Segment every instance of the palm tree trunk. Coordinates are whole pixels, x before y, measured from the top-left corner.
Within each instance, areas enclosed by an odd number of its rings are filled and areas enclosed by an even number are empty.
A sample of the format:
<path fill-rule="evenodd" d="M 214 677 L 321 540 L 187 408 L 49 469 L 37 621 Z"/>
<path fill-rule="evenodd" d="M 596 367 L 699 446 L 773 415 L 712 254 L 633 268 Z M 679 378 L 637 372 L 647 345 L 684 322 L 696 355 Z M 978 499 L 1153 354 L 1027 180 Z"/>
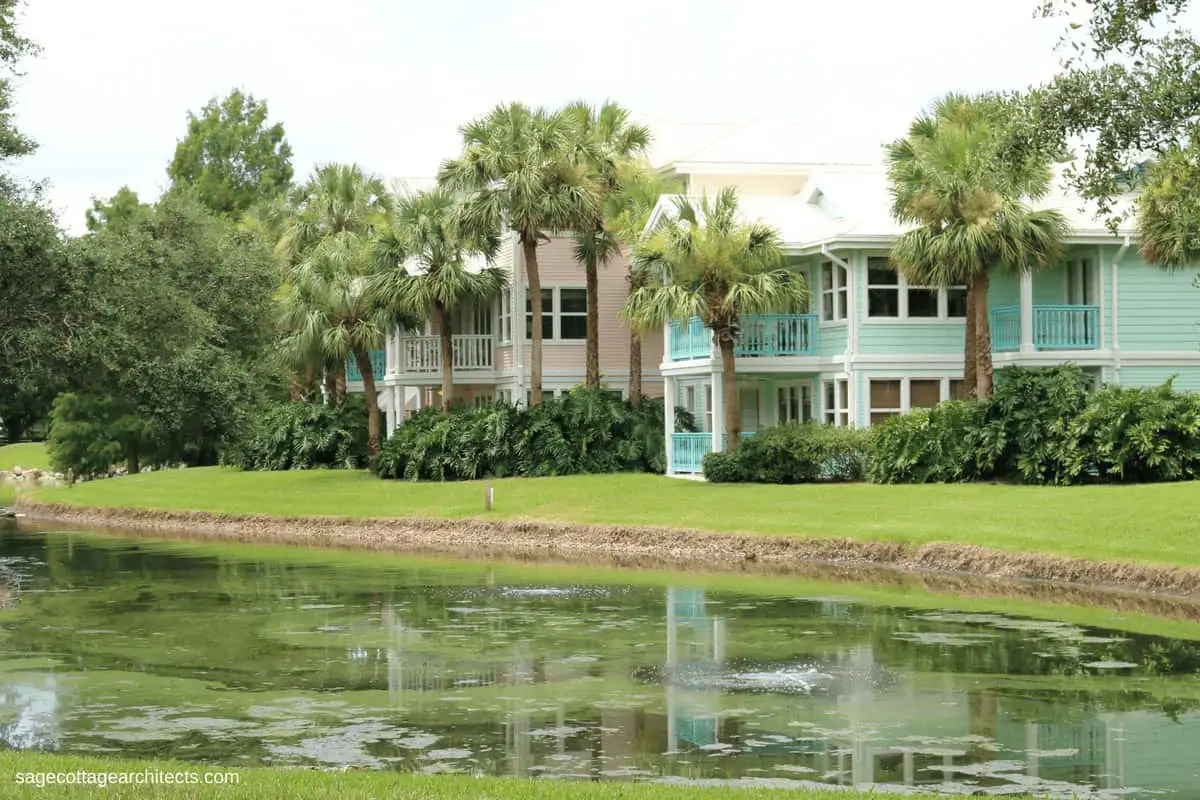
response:
<path fill-rule="evenodd" d="M 354 353 L 362 378 L 368 416 L 368 451 L 372 468 L 380 446 L 382 433 L 381 414 L 379 407 L 375 380 L 369 354 L 366 350 L 362 349 Z"/>
<path fill-rule="evenodd" d="M 741 440 L 740 419 L 740 409 L 735 370 L 734 337 L 731 331 L 723 331 L 719 336 L 719 347 L 722 361 L 723 381 L 722 389 L 724 402 L 725 420 L 726 450 L 730 451 L 738 449 Z"/>
<path fill-rule="evenodd" d="M 537 257 L 537 240 L 523 235 L 521 241 L 527 278 L 531 313 L 530 406 L 539 406 L 542 402 L 542 303 L 540 280 Z"/>
<path fill-rule="evenodd" d="M 289 398 L 291 402 L 298 402 L 301 398 L 300 378 L 298 374 L 293 374 L 290 382 L 289 391 Z"/>
<path fill-rule="evenodd" d="M 338 408 L 344 406 L 347 398 L 347 379 L 345 367 L 341 365 L 334 374 L 335 398 L 335 404 Z"/>
<path fill-rule="evenodd" d="M 964 356 L 963 390 L 965 397 L 975 397 L 977 390 L 977 352 L 975 306 L 976 305 L 973 281 L 968 284 L 966 292 L 965 327 Z"/>
<path fill-rule="evenodd" d="M 633 408 L 640 408 L 643 391 L 642 382 L 642 343 L 639 331 L 634 327 L 630 332 L 629 379 L 629 402 Z"/>
<path fill-rule="evenodd" d="M 336 374 L 330 369 L 326 369 L 324 375 L 325 401 L 327 405 L 338 406 L 337 397 L 337 385 Z"/>
<path fill-rule="evenodd" d="M 301 388 L 301 399 L 308 402 L 313 400 L 316 393 L 317 382 L 315 369 L 313 365 L 305 366 L 303 382 Z"/>
<path fill-rule="evenodd" d="M 444 413 L 449 413 L 453 405 L 453 346 L 452 333 L 449 316 L 444 305 L 439 302 L 435 304 L 435 320 L 439 326 L 441 355 L 442 407 Z"/>
<path fill-rule="evenodd" d="M 976 395 L 979 399 L 986 399 L 992 396 L 993 378 L 993 371 L 987 297 L 989 282 L 989 272 L 983 269 L 975 278 L 972 288 L 975 293 L 975 321 L 976 361 L 977 367 L 976 384 L 977 388 Z"/>
<path fill-rule="evenodd" d="M 586 285 L 587 320 L 586 343 L 586 387 L 595 391 L 600 389 L 599 353 L 598 285 L 598 266 L 592 259 L 585 263 Z"/>

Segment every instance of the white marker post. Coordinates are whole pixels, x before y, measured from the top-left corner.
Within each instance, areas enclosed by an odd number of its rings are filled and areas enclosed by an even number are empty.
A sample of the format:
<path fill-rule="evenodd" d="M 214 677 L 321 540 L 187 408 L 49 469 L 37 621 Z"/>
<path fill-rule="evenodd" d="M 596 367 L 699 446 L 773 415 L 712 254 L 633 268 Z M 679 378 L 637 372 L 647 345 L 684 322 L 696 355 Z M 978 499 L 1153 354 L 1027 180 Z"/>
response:
<path fill-rule="evenodd" d="M 485 493 L 485 510 L 489 511 L 492 510 L 494 499 L 494 488 L 489 484 Z"/>

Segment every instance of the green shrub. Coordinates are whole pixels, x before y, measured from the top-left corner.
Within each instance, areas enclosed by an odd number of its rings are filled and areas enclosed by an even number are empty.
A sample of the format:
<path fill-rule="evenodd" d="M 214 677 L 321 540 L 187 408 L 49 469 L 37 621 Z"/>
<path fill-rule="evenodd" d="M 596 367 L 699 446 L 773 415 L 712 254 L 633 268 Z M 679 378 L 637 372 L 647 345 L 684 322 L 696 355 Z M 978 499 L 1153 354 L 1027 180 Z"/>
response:
<path fill-rule="evenodd" d="M 1109 386 L 1093 395 L 1086 409 L 1072 423 L 1072 433 L 1077 437 L 1081 452 L 1081 472 L 1084 465 L 1096 479 L 1107 482 L 1149 482 L 1194 480 L 1200 472 L 1200 397 L 1174 391 L 1172 381 L 1155 388 L 1125 388 Z"/>
<path fill-rule="evenodd" d="M 905 414 L 890 418 L 869 430 L 868 461 L 866 473 L 870 481 L 878 483 L 944 483 L 968 481 L 980 477 L 981 426 L 985 404 L 976 402 L 946 401 L 931 409 L 917 409 Z"/>
<path fill-rule="evenodd" d="M 152 420 L 139 416 L 126 404 L 105 396 L 64 393 L 55 398 L 51 414 L 51 426 L 46 442 L 47 453 L 53 470 L 66 474 L 69 470 L 80 477 L 106 474 L 122 464 L 131 472 L 137 472 L 144 466 L 159 466 L 167 462 L 165 437 L 160 427 Z"/>
<path fill-rule="evenodd" d="M 662 400 L 645 400 L 639 409 L 607 393 L 580 388 L 530 409 L 502 402 L 476 407 L 459 407 L 446 414 L 437 409 L 424 409 L 404 423 L 382 447 L 375 469 L 381 477 L 414 480 L 469 480 L 487 477 L 527 476 L 532 477 L 630 471 L 663 472 L 665 468 L 664 414 Z M 676 430 L 690 431 L 695 427 L 691 415 L 682 409 L 676 409 Z"/>
<path fill-rule="evenodd" d="M 221 452 L 222 463 L 248 470 L 266 471 L 326 468 L 363 468 L 367 462 L 367 411 L 362 396 L 350 396 L 342 407 L 338 408 L 318 403 L 298 402 L 277 403 L 265 408 L 249 426 Z"/>
<path fill-rule="evenodd" d="M 862 479 L 865 462 L 865 440 L 862 432 L 851 428 L 840 428 L 816 423 L 788 424 L 766 428 L 743 441 L 738 449 L 732 452 L 707 454 L 703 463 L 705 478 L 712 482 L 752 482 L 785 484 L 808 483 L 824 479 L 843 481 Z"/>
<path fill-rule="evenodd" d="M 1044 368 L 1007 368 L 997 372 L 993 397 L 983 404 L 984 421 L 978 442 L 976 462 L 982 475 L 1034 484 L 1070 484 L 1079 478 L 1083 463 L 1077 436 L 1072 429 L 1072 422 L 1086 407 L 1094 386 L 1094 379 L 1075 365 Z"/>

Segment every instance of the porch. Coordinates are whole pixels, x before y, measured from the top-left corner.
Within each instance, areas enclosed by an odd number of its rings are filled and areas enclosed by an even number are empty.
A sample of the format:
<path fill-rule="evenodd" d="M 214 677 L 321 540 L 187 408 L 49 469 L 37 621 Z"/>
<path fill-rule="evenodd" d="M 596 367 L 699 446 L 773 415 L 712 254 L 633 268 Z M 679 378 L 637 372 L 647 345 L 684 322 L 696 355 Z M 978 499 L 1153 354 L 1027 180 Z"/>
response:
<path fill-rule="evenodd" d="M 989 293 L 992 348 L 995 353 L 1042 353 L 1060 351 L 1096 351 L 1103 348 L 1104 276 L 1094 260 L 1082 255 L 1045 270 L 1018 274 L 1004 273 L 997 275 Z"/>
<path fill-rule="evenodd" d="M 815 314 L 774 314 L 748 316 L 740 319 L 740 328 L 735 344 L 735 356 L 744 358 L 815 355 L 817 351 L 818 319 Z M 716 355 L 712 340 L 712 331 L 704 326 L 699 318 L 693 318 L 686 323 L 675 321 L 668 324 L 665 353 L 666 360 L 673 362 L 712 358 Z"/>
<path fill-rule="evenodd" d="M 684 377 L 667 376 L 664 380 L 665 418 L 666 428 L 670 432 L 668 442 L 668 474 L 702 474 L 703 457 L 710 452 L 725 450 L 729 440 L 725 428 L 725 413 L 722 392 L 713 392 L 713 386 L 721 387 L 721 373 L 714 373 L 701 377 Z M 789 422 L 804 422 L 816 419 L 815 396 L 817 387 L 816 374 L 755 375 L 739 375 L 738 390 L 741 436 L 744 440 L 763 428 Z M 695 419 L 697 432 L 674 432 L 677 407 L 686 411 Z"/>

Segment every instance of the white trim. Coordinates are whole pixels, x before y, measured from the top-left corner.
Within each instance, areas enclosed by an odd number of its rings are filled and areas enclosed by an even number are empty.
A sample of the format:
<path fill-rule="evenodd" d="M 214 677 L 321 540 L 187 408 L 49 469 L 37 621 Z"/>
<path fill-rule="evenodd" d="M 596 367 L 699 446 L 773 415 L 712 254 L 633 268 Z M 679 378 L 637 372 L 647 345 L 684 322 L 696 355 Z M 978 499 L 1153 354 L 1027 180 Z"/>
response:
<path fill-rule="evenodd" d="M 948 298 L 950 289 L 965 291 L 965 286 L 944 287 L 911 285 L 903 274 L 892 266 L 887 255 L 875 254 L 867 254 L 864 269 L 865 284 L 863 324 L 896 323 L 947 323 L 962 324 L 966 317 L 949 317 L 948 312 Z M 937 316 L 911 316 L 909 312 L 909 293 L 914 290 L 936 291 Z M 897 316 L 873 316 L 870 310 L 870 291 L 874 289 L 893 291 L 897 293 Z M 870 284 L 871 261 L 873 261 L 883 260 L 896 276 L 896 284 Z"/>
<path fill-rule="evenodd" d="M 898 415 L 907 413 L 913 409 L 911 398 L 911 381 L 938 382 L 939 402 L 944 402 L 951 399 L 951 382 L 964 380 L 961 374 L 955 375 L 946 375 L 904 374 L 896 373 L 871 374 L 866 376 L 866 396 L 865 423 L 867 427 L 871 426 L 871 415 L 877 413 L 892 413 Z M 900 408 L 876 408 L 872 405 L 870 387 L 872 382 L 883 382 L 900 381 Z"/>
<path fill-rule="evenodd" d="M 550 311 L 546 310 L 543 299 L 542 316 L 550 315 L 552 325 L 551 336 L 542 338 L 543 346 L 570 345 L 586 344 L 586 335 L 582 338 L 576 338 L 564 339 L 561 334 L 561 326 L 564 315 L 562 311 L 562 290 L 575 290 L 584 292 L 586 297 L 586 286 L 573 283 L 555 283 L 548 285 L 542 285 L 540 288 L 543 293 L 550 292 Z M 522 317 L 525 321 L 526 325 L 524 344 L 530 344 L 532 340 L 528 326 L 532 321 L 532 312 L 526 308 L 528 304 L 528 297 L 522 304 Z M 569 312 L 566 316 L 577 318 L 581 317 L 586 321 L 586 298 L 585 301 L 585 310 L 581 312 Z"/>

